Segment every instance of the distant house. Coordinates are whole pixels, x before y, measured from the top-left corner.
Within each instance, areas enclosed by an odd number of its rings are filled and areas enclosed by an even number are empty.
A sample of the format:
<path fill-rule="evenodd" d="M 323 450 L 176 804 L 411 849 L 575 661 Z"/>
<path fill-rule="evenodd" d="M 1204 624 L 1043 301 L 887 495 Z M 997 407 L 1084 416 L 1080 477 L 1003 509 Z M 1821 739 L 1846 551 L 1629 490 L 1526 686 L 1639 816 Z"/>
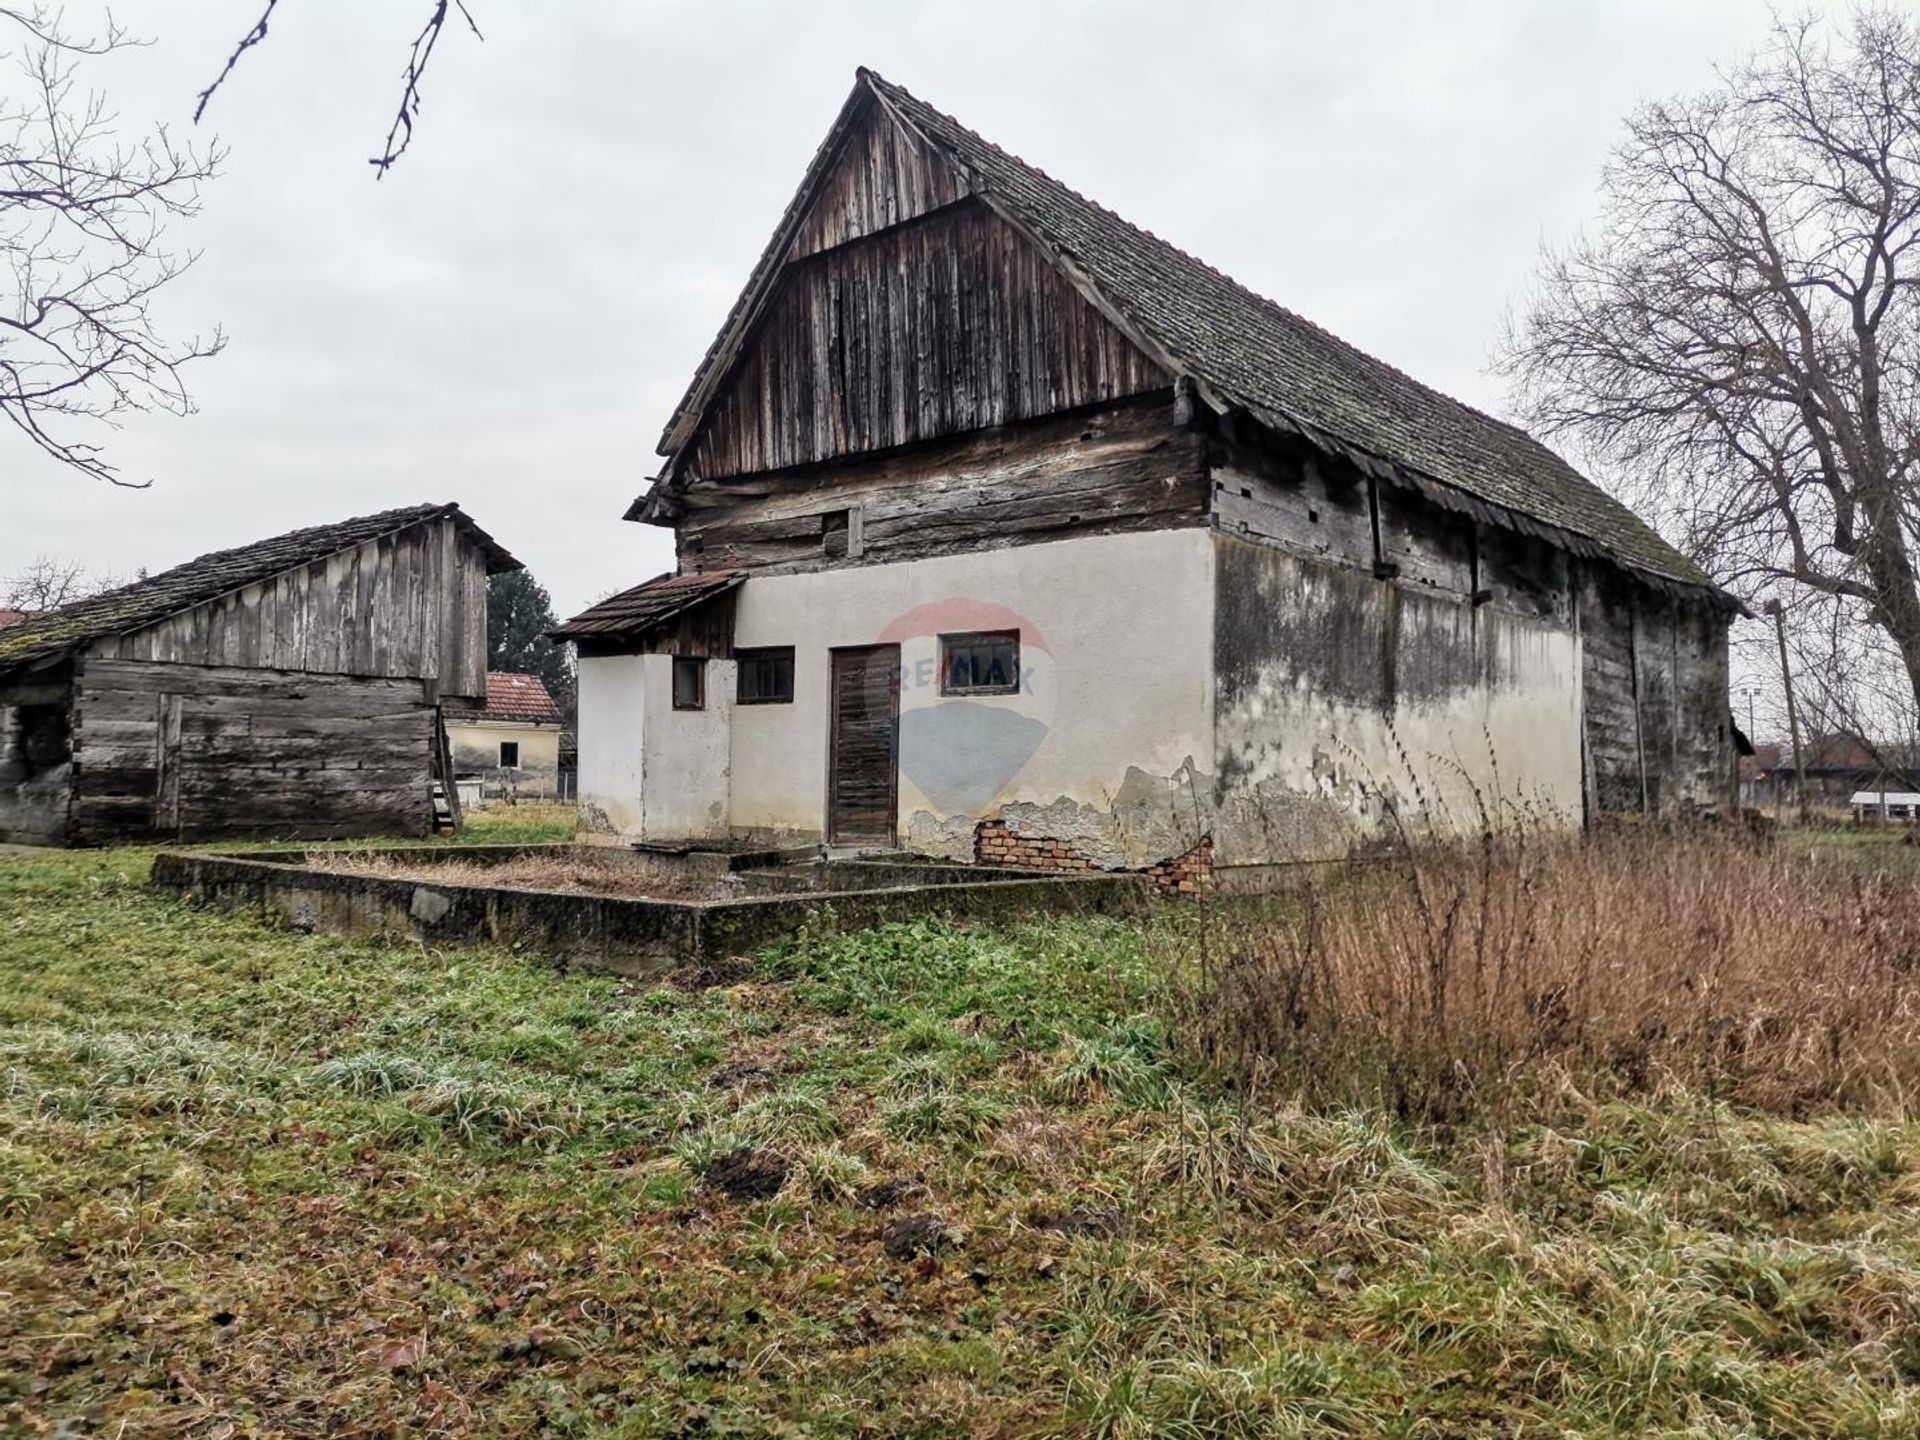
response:
<path fill-rule="evenodd" d="M 580 834 L 593 843 L 744 839 L 915 851 L 997 864 L 1232 867 L 1257 884 L 1273 866 L 1374 845 L 1416 810 L 1469 827 L 1490 797 L 1575 825 L 1618 811 L 1678 816 L 1734 803 L 1726 633 L 1737 602 L 1624 506 L 1524 432 L 1432 390 L 1122 219 L 871 72 L 863 72 L 661 437 L 662 469 L 626 517 L 673 530 L 677 568 L 592 607 L 554 632 L 579 646 Z"/>
<path fill-rule="evenodd" d="M 23 623 L 28 620 L 35 618 L 38 612 L 12 608 L 0 607 L 0 629 L 4 629 Z"/>
<path fill-rule="evenodd" d="M 441 706 L 485 696 L 486 576 L 519 565 L 454 504 L 428 504 L 347 520 L 220 552 L 0 630 L 0 842 L 92 845 L 127 840 L 426 834 L 435 822 L 434 780 L 448 776 Z"/>
<path fill-rule="evenodd" d="M 554 796 L 557 792 L 563 715 L 538 676 L 526 673 L 492 672 L 487 674 L 485 705 L 477 709 L 447 713 L 447 727 L 455 775 L 462 780 L 479 780 L 483 795 L 515 793 L 525 796 Z"/>
<path fill-rule="evenodd" d="M 1908 791 L 1876 790 L 1855 792 L 1850 796 L 1849 803 L 1856 823 L 1886 823 L 1897 822 L 1910 825 L 1920 818 L 1920 793 Z"/>

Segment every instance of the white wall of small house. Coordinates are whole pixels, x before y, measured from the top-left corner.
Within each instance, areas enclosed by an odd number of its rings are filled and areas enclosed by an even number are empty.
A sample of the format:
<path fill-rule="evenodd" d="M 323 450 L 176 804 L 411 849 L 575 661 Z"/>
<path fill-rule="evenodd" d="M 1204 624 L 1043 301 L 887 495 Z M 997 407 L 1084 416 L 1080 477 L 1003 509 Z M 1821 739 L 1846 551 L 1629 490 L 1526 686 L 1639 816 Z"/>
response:
<path fill-rule="evenodd" d="M 579 839 L 588 842 L 616 843 L 643 838 L 644 733 L 646 716 L 646 661 L 656 657 L 620 655 L 616 656 L 582 656 L 578 663 L 578 787 L 577 810 Z"/>
<path fill-rule="evenodd" d="M 703 708 L 680 710 L 672 707 L 672 656 L 645 656 L 647 700 L 645 773 L 647 792 L 644 812 L 648 840 L 723 839 L 729 835 L 729 803 L 731 750 L 730 729 L 734 712 L 735 666 L 731 660 L 706 660 Z"/>
<path fill-rule="evenodd" d="M 458 721 L 449 719 L 446 728 L 456 774 L 493 772 L 502 769 L 500 742 L 509 742 L 518 746 L 518 762 L 514 768 L 522 778 L 551 786 L 558 772 L 560 726 L 494 721 Z"/>
<path fill-rule="evenodd" d="M 817 839 L 827 828 L 830 654 L 834 648 L 898 643 L 902 670 L 897 822 L 901 842 L 921 851 L 971 858 L 975 824 L 982 818 L 1004 817 L 1014 829 L 1066 839 L 1091 858 L 1112 864 L 1146 864 L 1182 850 L 1196 838 L 1192 812 L 1211 787 L 1212 544 L 1206 530 L 1182 529 L 1073 539 L 937 558 L 750 579 L 738 593 L 736 647 L 794 647 L 794 702 L 737 706 L 732 719 L 730 818 L 733 831 L 769 838 Z M 1022 680 L 1017 695 L 943 696 L 939 636 L 945 632 L 1019 630 Z"/>
<path fill-rule="evenodd" d="M 675 710 L 672 704 L 672 657 L 664 655 L 583 656 L 579 663 L 579 708 L 578 831 L 582 842 L 611 844 L 724 838 L 728 832 L 729 722 L 733 707 L 734 669 L 732 661 L 706 661 L 706 706 L 698 710 Z"/>

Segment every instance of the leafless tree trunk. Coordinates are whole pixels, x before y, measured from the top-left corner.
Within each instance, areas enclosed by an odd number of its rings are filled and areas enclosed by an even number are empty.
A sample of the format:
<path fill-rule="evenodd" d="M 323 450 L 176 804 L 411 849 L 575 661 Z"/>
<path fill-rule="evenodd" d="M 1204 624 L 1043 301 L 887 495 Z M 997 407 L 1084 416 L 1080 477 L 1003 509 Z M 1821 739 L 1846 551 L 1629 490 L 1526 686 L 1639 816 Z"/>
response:
<path fill-rule="evenodd" d="M 1537 291 L 1509 335 L 1504 356 L 1530 423 L 1579 444 L 1683 530 L 1689 550 L 1745 596 L 1822 597 L 1890 641 L 1910 697 L 1920 697 L 1920 592 L 1915 591 L 1916 453 L 1920 412 L 1920 34 L 1902 10 L 1867 7 L 1838 38 L 1811 20 L 1777 26 L 1770 45 L 1702 95 L 1642 107 L 1604 174 L 1602 218 L 1595 237 L 1546 258 Z"/>
<path fill-rule="evenodd" d="M 92 478 L 131 485 L 88 434 L 134 410 L 192 411 L 181 368 L 220 349 L 221 335 L 172 338 L 160 333 L 152 312 L 153 299 L 196 258 L 165 247 L 167 222 L 195 214 L 202 183 L 213 175 L 220 152 L 176 147 L 163 128 L 133 142 L 122 138 L 101 94 L 78 88 L 75 73 L 82 63 L 136 43 L 116 28 L 84 39 L 62 31 L 56 8 L 0 6 L 0 61 L 17 77 L 0 92 L 0 285 L 11 285 L 0 297 L 0 414 L 42 452 Z"/>

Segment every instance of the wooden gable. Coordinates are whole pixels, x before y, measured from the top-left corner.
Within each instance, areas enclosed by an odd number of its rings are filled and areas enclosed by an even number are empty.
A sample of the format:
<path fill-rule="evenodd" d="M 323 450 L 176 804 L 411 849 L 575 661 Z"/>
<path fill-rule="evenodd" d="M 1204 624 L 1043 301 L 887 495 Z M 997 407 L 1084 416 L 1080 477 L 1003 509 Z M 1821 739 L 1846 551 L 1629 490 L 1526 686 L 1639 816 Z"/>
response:
<path fill-rule="evenodd" d="M 795 224 L 783 268 L 674 467 L 685 481 L 776 470 L 965 433 L 1166 388 L 1172 378 L 1122 334 L 1022 232 L 975 198 L 968 178 L 875 105 L 848 131 Z"/>
<path fill-rule="evenodd" d="M 486 639 L 487 553 L 453 519 L 422 522 L 225 593 L 141 628 L 93 642 L 92 658 L 431 681 L 446 696 L 482 700 L 486 693 Z"/>

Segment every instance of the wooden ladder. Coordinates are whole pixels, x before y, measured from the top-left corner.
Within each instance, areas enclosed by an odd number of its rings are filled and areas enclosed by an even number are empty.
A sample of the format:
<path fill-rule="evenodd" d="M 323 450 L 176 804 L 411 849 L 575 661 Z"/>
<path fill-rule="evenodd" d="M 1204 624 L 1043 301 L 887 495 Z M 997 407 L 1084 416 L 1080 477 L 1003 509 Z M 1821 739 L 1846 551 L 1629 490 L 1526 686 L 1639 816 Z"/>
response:
<path fill-rule="evenodd" d="M 434 830 L 436 834 L 457 832 L 463 825 L 458 789 L 453 770 L 449 740 L 444 720 L 444 709 L 435 707 L 433 755 L 433 784 Z"/>

